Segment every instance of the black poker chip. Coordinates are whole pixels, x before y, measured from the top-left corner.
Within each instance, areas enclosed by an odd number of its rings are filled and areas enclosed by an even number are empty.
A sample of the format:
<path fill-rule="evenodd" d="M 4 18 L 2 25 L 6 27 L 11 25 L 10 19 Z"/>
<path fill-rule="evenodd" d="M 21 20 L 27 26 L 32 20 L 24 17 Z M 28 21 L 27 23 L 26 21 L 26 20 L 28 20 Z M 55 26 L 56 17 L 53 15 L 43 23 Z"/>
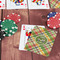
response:
<path fill-rule="evenodd" d="M 0 40 L 2 40 L 5 36 L 6 33 L 5 32 L 0 30 Z"/>

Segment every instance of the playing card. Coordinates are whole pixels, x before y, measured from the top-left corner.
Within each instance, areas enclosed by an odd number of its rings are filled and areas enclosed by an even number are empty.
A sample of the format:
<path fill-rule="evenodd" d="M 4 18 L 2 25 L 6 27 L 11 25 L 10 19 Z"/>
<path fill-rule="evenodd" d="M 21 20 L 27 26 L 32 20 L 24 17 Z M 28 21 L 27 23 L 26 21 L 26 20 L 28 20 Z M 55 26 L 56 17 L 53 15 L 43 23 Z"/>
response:
<path fill-rule="evenodd" d="M 0 9 L 5 9 L 5 0 L 0 0 Z"/>
<path fill-rule="evenodd" d="M 48 0 L 28 0 L 28 5 L 29 9 L 49 9 L 49 5 Z"/>
<path fill-rule="evenodd" d="M 28 33 L 32 31 L 31 30 L 37 25 L 27 25 L 23 24 L 21 28 L 21 34 L 20 39 L 19 50 L 26 50 L 24 48 L 28 40 L 28 36 L 26 36 L 26 32 L 28 31 Z M 36 26 L 46 28 L 43 26 L 38 25 Z"/>
<path fill-rule="evenodd" d="M 27 0 L 7 0 L 7 9 L 27 9 Z"/>
<path fill-rule="evenodd" d="M 40 27 L 36 26 L 35 26 L 33 30 L 32 28 L 32 32 L 30 37 L 25 46 L 25 49 L 28 51 L 30 51 L 34 53 L 42 55 L 48 57 L 49 56 L 53 46 L 55 39 L 57 35 L 57 31 L 52 30 Z"/>

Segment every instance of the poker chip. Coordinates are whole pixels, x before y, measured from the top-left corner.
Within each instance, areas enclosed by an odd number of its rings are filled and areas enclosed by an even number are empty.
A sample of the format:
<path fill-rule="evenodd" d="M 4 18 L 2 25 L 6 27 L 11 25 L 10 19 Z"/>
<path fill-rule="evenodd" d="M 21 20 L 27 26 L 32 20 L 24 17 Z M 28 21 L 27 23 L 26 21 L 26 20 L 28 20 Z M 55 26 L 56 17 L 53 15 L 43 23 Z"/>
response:
<path fill-rule="evenodd" d="M 0 19 L 0 29 L 1 27 L 1 23 L 2 21 Z"/>
<path fill-rule="evenodd" d="M 1 26 L 1 22 L 2 22 L 0 19 L 0 24 Z"/>
<path fill-rule="evenodd" d="M 6 33 L 5 32 L 0 30 L 0 40 L 2 40 L 5 36 Z"/>
<path fill-rule="evenodd" d="M 12 36 L 16 31 L 17 33 L 18 28 L 14 21 L 12 20 L 7 20 L 9 19 L 2 21 L 1 26 L 1 30 L 4 31 L 5 31 L 7 37 L 8 36 Z"/>
<path fill-rule="evenodd" d="M 7 19 L 15 21 L 15 23 L 17 23 L 21 21 L 21 19 L 20 15 L 19 15 L 15 13 L 10 13 L 12 14 L 7 15 L 7 17 L 6 17 L 2 20 L 6 20 Z"/>
<path fill-rule="evenodd" d="M 47 22 L 48 27 L 55 29 L 60 27 L 60 13 L 57 13 L 55 16 L 48 19 Z"/>
<path fill-rule="evenodd" d="M 57 12 L 50 12 L 47 17 L 48 19 L 55 16 Z"/>

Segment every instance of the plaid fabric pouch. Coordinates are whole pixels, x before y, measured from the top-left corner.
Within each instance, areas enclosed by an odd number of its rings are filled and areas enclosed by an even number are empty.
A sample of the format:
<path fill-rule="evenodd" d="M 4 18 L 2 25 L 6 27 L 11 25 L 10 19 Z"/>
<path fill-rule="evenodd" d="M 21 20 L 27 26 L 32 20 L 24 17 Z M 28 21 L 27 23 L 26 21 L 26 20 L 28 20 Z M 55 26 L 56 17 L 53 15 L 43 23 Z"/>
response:
<path fill-rule="evenodd" d="M 50 2 L 51 9 L 52 8 L 60 8 L 60 0 L 49 0 Z"/>
<path fill-rule="evenodd" d="M 36 27 L 38 26 L 34 27 L 34 30 L 33 28 L 31 36 L 25 46 L 25 48 L 28 52 L 29 51 L 45 56 L 49 56 L 50 53 L 55 40 L 57 33 L 56 35 L 56 31 L 48 30 L 46 28 Z"/>

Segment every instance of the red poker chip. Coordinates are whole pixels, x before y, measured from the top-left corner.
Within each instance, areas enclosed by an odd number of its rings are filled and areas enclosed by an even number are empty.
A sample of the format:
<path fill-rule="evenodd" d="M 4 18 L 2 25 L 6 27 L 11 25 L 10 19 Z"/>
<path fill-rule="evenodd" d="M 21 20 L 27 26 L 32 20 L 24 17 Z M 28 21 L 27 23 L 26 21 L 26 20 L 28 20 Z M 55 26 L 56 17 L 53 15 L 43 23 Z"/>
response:
<path fill-rule="evenodd" d="M 3 21 L 7 19 L 7 17 L 5 17 L 4 19 L 3 17 Z"/>
<path fill-rule="evenodd" d="M 57 13 L 55 16 L 48 19 L 47 22 L 48 27 L 55 29 L 60 27 L 60 13 Z"/>
<path fill-rule="evenodd" d="M 13 14 L 6 15 L 8 16 L 6 17 L 2 20 L 6 20 L 7 19 L 15 21 L 15 23 L 17 23 L 21 21 L 21 16 L 15 13 L 11 13 Z"/>

